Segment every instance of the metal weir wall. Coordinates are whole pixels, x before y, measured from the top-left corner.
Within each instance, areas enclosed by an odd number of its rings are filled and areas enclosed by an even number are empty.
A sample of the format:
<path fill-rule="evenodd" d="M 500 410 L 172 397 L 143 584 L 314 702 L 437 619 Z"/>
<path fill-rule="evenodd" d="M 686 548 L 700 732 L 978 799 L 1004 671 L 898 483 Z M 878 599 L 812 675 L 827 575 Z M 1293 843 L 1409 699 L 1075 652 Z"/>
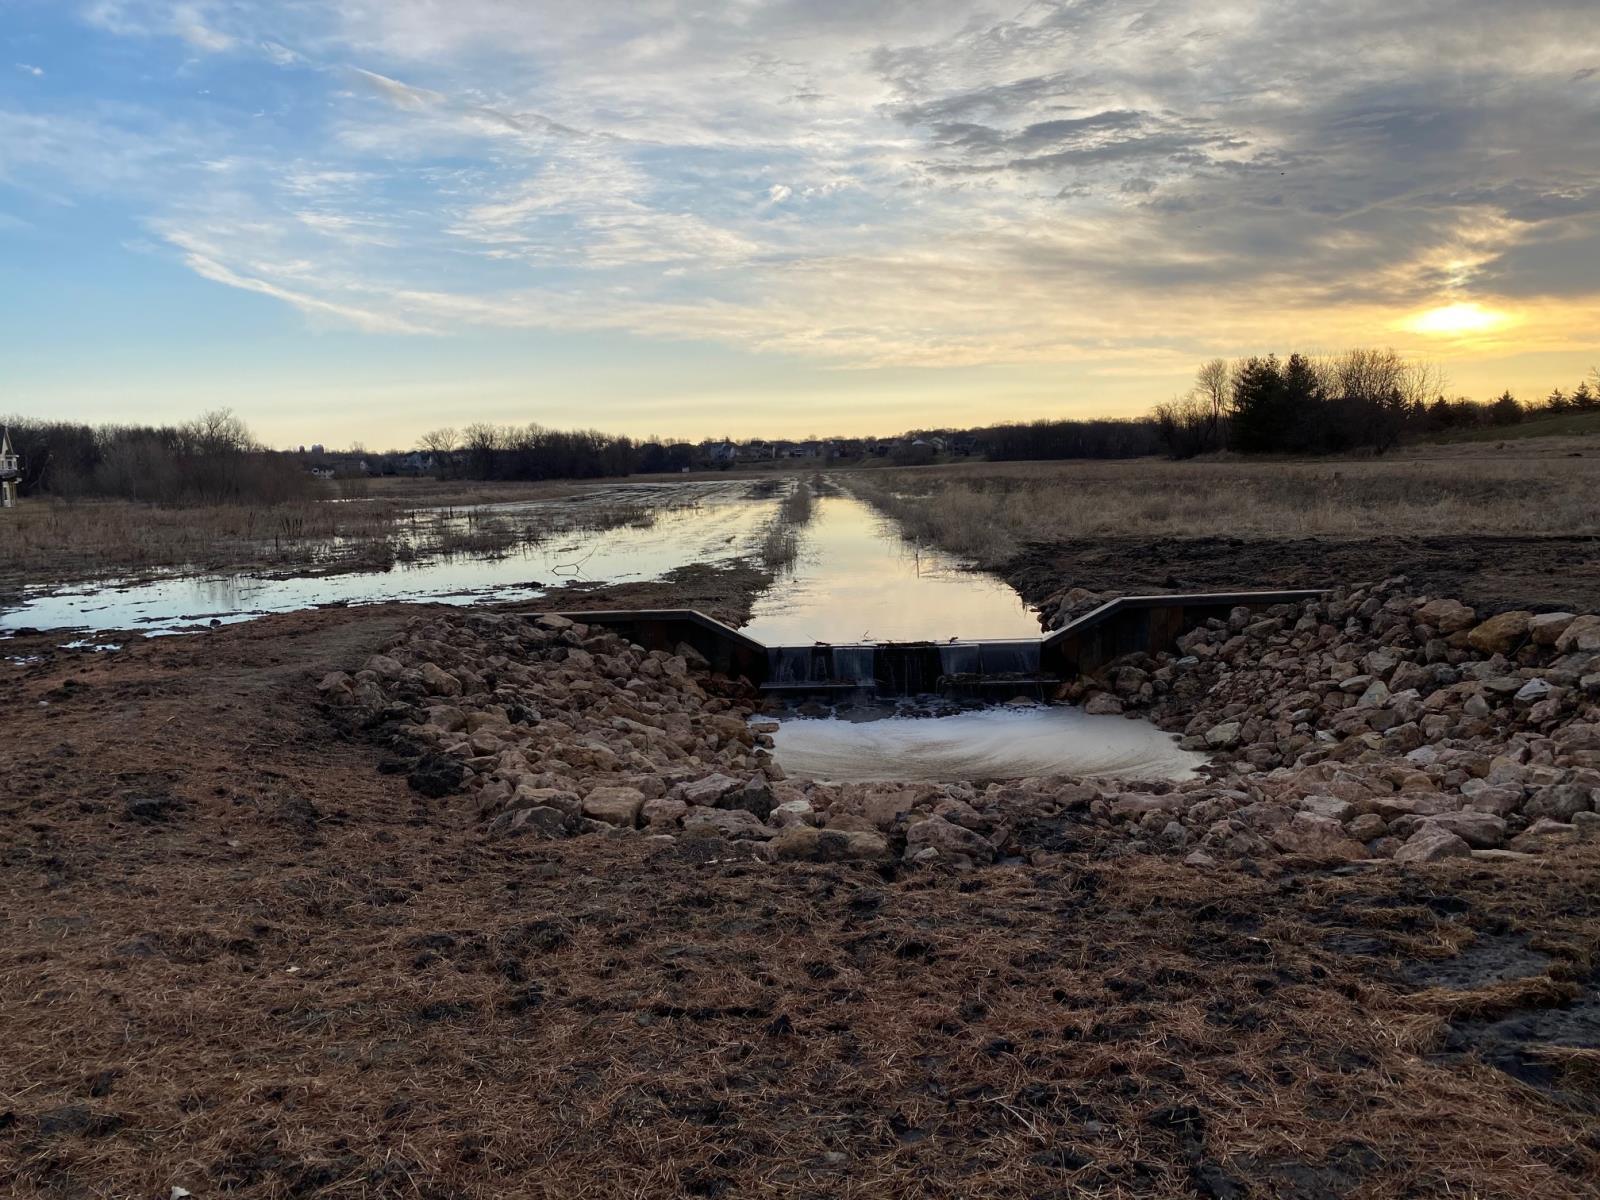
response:
<path fill-rule="evenodd" d="M 647 610 L 568 612 L 561 615 L 586 624 L 608 626 L 647 648 L 673 651 L 688 645 L 721 673 L 746 679 L 767 693 L 794 696 L 864 693 L 887 696 L 942 692 L 968 695 L 1042 693 L 1052 685 L 1095 670 L 1123 654 L 1171 650 L 1179 636 L 1213 618 L 1226 618 L 1235 607 L 1260 609 L 1319 596 L 1313 589 L 1122 597 L 1105 604 L 1050 635 L 1035 639 L 827 644 L 769 647 L 695 610 Z"/>

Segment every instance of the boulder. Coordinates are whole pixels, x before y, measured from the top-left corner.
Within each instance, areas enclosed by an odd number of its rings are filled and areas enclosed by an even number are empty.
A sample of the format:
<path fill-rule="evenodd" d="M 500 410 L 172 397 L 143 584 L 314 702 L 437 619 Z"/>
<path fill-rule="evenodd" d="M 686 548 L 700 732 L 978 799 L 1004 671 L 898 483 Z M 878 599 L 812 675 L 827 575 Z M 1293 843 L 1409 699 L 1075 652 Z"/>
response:
<path fill-rule="evenodd" d="M 751 779 L 741 787 L 720 797 L 717 803 L 720 808 L 745 810 L 764 822 L 770 816 L 775 804 L 775 797 L 770 783 L 765 779 L 757 777 Z"/>
<path fill-rule="evenodd" d="M 1573 613 L 1547 613 L 1534 615 L 1529 622 L 1528 631 L 1531 642 L 1539 646 L 1554 646 L 1562 635 L 1577 617 Z"/>
<path fill-rule="evenodd" d="M 385 679 L 396 679 L 400 677 L 404 670 L 402 663 L 390 655 L 376 654 L 368 658 L 363 665 L 363 670 L 371 671 Z"/>
<path fill-rule="evenodd" d="M 690 808 L 683 818 L 683 826 L 686 833 L 701 835 L 718 835 L 731 839 L 763 839 L 772 836 L 774 831 L 769 829 L 754 815 L 742 809 L 714 809 L 697 806 Z"/>
<path fill-rule="evenodd" d="M 689 805 L 681 800 L 662 798 L 646 800 L 641 809 L 641 816 L 650 829 L 665 829 L 677 827 L 689 809 Z"/>
<path fill-rule="evenodd" d="M 1266 839 L 1283 852 L 1328 861 L 1352 861 L 1367 857 L 1366 847 L 1348 835 L 1340 822 L 1332 818 L 1309 812 L 1299 812 L 1289 821 L 1265 833 Z"/>
<path fill-rule="evenodd" d="M 549 807 L 573 816 L 582 815 L 582 802 L 577 793 L 563 789 L 540 787 L 524 782 L 519 784 L 506 805 L 507 809 L 527 807 Z"/>
<path fill-rule="evenodd" d="M 1535 678 L 1527 681 L 1513 696 L 1514 703 L 1523 707 L 1531 707 L 1549 698 L 1555 690 L 1549 682 L 1542 678 Z"/>
<path fill-rule="evenodd" d="M 1570 821 L 1577 812 L 1592 811 L 1593 803 L 1591 789 L 1577 784 L 1556 784 L 1534 788 L 1523 806 L 1523 812 L 1530 818 L 1548 818 L 1563 822 Z"/>
<path fill-rule="evenodd" d="M 1583 615 L 1575 618 L 1558 636 L 1554 644 L 1557 652 L 1561 654 L 1600 652 L 1600 615 Z"/>
<path fill-rule="evenodd" d="M 1510 654 L 1520 646 L 1527 638 L 1533 614 L 1527 611 L 1517 610 L 1498 614 L 1473 628 L 1468 635 L 1468 643 L 1475 649 L 1484 654 Z"/>
<path fill-rule="evenodd" d="M 1083 711 L 1090 715 L 1114 715 L 1122 713 L 1124 709 L 1122 701 L 1112 694 L 1105 692 L 1095 692 L 1087 698 L 1083 705 Z"/>
<path fill-rule="evenodd" d="M 513 810 L 502 813 L 489 824 L 487 831 L 491 836 L 510 836 L 531 834 L 549 838 L 566 837 L 578 832 L 581 824 L 569 814 L 550 807 L 533 806 Z"/>
<path fill-rule="evenodd" d="M 979 834 L 938 817 L 929 817 L 910 826 L 907 831 L 905 859 L 914 860 L 920 852 L 930 849 L 936 851 L 939 857 L 981 864 L 991 862 L 995 853 L 990 842 Z"/>
<path fill-rule="evenodd" d="M 1212 726 L 1204 732 L 1205 743 L 1213 749 L 1224 749 L 1236 746 L 1241 736 L 1242 726 L 1239 721 L 1230 720 Z"/>
<path fill-rule="evenodd" d="M 1555 821 L 1548 818 L 1541 818 L 1533 823 L 1527 830 L 1513 838 L 1509 845 L 1510 850 L 1526 853 L 1543 853 L 1555 848 L 1576 843 L 1579 835 L 1575 825 Z"/>
<path fill-rule="evenodd" d="M 767 854 L 774 861 L 832 862 L 851 861 L 882 861 L 889 857 L 888 841 L 882 834 L 816 828 L 806 825 L 791 825 L 767 843 Z"/>
<path fill-rule="evenodd" d="M 712 806 L 718 804 L 723 798 L 740 789 L 743 785 L 740 781 L 724 774 L 717 773 L 682 785 L 681 798 L 690 805 L 699 806 Z"/>
<path fill-rule="evenodd" d="M 1464 810 L 1458 812 L 1442 813 L 1424 819 L 1424 825 L 1431 824 L 1455 834 L 1474 849 L 1493 849 L 1504 845 L 1507 829 L 1505 820 L 1491 813 L 1473 810 Z"/>
<path fill-rule="evenodd" d="M 1394 853 L 1394 861 L 1401 863 L 1427 863 L 1456 858 L 1471 858 L 1471 848 L 1467 842 L 1455 833 L 1433 822 L 1426 822 Z"/>
<path fill-rule="evenodd" d="M 600 787 L 589 792 L 582 801 L 582 812 L 587 817 L 613 825 L 628 828 L 636 827 L 646 799 L 643 793 L 636 788 L 624 787 Z"/>
<path fill-rule="evenodd" d="M 1420 607 L 1415 614 L 1416 619 L 1447 635 L 1470 628 L 1476 620 L 1476 614 L 1473 609 L 1454 599 L 1437 599 L 1428 602 Z"/>
<path fill-rule="evenodd" d="M 420 668 L 421 679 L 431 695 L 456 696 L 461 694 L 463 690 L 460 680 L 434 663 L 426 662 Z"/>

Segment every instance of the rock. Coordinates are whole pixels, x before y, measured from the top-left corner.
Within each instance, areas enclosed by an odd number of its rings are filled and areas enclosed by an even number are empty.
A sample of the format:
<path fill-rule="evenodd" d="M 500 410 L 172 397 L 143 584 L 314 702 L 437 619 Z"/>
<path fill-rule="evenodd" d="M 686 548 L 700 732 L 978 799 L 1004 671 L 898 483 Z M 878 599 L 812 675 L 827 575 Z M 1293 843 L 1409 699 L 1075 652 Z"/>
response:
<path fill-rule="evenodd" d="M 1423 824 L 1432 824 L 1455 834 L 1474 849 L 1491 849 L 1501 847 L 1505 840 L 1507 828 L 1505 820 L 1490 813 L 1473 810 L 1465 810 L 1456 812 L 1438 814 L 1425 818 Z"/>
<path fill-rule="evenodd" d="M 1575 618 L 1558 636 L 1554 644 L 1557 652 L 1563 654 L 1600 652 L 1600 615 L 1583 615 Z"/>
<path fill-rule="evenodd" d="M 1435 599 L 1421 606 L 1415 614 L 1416 619 L 1447 635 L 1469 628 L 1476 622 L 1476 612 L 1456 599 Z"/>
<path fill-rule="evenodd" d="M 382 654 L 377 654 L 368 658 L 363 665 L 363 670 L 371 671 L 385 679 L 398 679 L 404 671 L 404 666 L 400 661 L 390 656 Z"/>
<path fill-rule="evenodd" d="M 1394 861 L 1401 863 L 1427 863 L 1456 858 L 1468 858 L 1471 854 L 1471 848 L 1465 840 L 1456 834 L 1432 822 L 1425 822 L 1394 854 Z"/>
<path fill-rule="evenodd" d="M 636 828 L 646 798 L 639 789 L 628 787 L 600 787 L 591 791 L 582 799 L 582 814 L 594 820 L 625 828 Z"/>
<path fill-rule="evenodd" d="M 432 695 L 455 696 L 462 694 L 463 689 L 460 680 L 455 676 L 447 672 L 432 662 L 422 664 L 420 672 L 424 684 Z"/>
<path fill-rule="evenodd" d="M 889 858 L 888 840 L 880 834 L 815 828 L 807 825 L 791 825 L 767 843 L 768 856 L 775 861 L 833 862 L 850 861 L 881 861 Z"/>
<path fill-rule="evenodd" d="M 682 787 L 681 798 L 691 805 L 700 806 L 714 806 L 727 796 L 743 787 L 740 781 L 724 774 L 716 773 L 695 781 L 686 783 Z"/>
<path fill-rule="evenodd" d="M 641 816 L 649 828 L 654 829 L 676 828 L 691 807 L 687 803 L 681 800 L 665 798 L 654 798 L 646 801 L 641 809 Z"/>
<path fill-rule="evenodd" d="M 1575 825 L 1563 823 L 1542 817 L 1521 834 L 1512 839 L 1509 845 L 1510 850 L 1525 853 L 1543 853 L 1555 848 L 1572 844 L 1578 840 L 1578 831 Z"/>
<path fill-rule="evenodd" d="M 1523 811 L 1529 818 L 1549 818 L 1563 822 L 1570 821 L 1576 813 L 1591 811 L 1593 802 L 1590 788 L 1574 784 L 1556 784 L 1533 789 L 1523 806 Z"/>
<path fill-rule="evenodd" d="M 354 689 L 353 678 L 344 672 L 336 671 L 325 674 L 317 685 L 317 689 L 324 697 L 331 698 L 347 697 Z"/>
<path fill-rule="evenodd" d="M 1123 702 L 1114 695 L 1106 692 L 1096 692 L 1088 697 L 1083 706 L 1083 711 L 1089 715 L 1115 715 L 1124 712 Z"/>
<path fill-rule="evenodd" d="M 572 816 L 557 809 L 539 806 L 514 809 L 503 813 L 489 823 L 487 832 L 492 836 L 512 836 L 532 833 L 544 837 L 555 838 L 569 836 L 578 830 L 578 826 Z"/>
<path fill-rule="evenodd" d="M 913 859 L 921 850 L 930 849 L 937 851 L 941 859 L 967 860 L 979 864 L 991 862 L 995 852 L 989 841 L 977 833 L 936 817 L 929 817 L 910 826 L 907 831 L 906 859 Z"/>
<path fill-rule="evenodd" d="M 1195 850 L 1185 857 L 1183 861 L 1188 866 L 1205 869 L 1217 867 L 1218 863 L 1214 857 L 1202 850 Z"/>
<path fill-rule="evenodd" d="M 1513 696 L 1513 702 L 1527 708 L 1546 700 L 1555 689 L 1545 679 L 1535 678 L 1527 681 Z"/>
<path fill-rule="evenodd" d="M 769 829 L 754 815 L 742 809 L 715 809 L 696 806 L 689 809 L 683 818 L 683 826 L 686 834 L 703 835 L 718 835 L 732 839 L 762 839 L 773 836 L 774 831 Z"/>
<path fill-rule="evenodd" d="M 1577 617 L 1573 613 L 1547 613 L 1534 615 L 1529 621 L 1528 630 L 1530 640 L 1537 646 L 1554 646 L 1560 637 Z"/>
<path fill-rule="evenodd" d="M 762 821 L 766 821 L 773 810 L 775 802 L 774 794 L 770 784 L 765 778 L 753 778 L 738 789 L 725 794 L 717 801 L 720 807 L 747 811 Z"/>
<path fill-rule="evenodd" d="M 562 632 L 572 629 L 575 623 L 568 618 L 555 614 L 543 614 L 534 618 L 534 623 L 539 629 L 551 632 Z"/>
<path fill-rule="evenodd" d="M 1266 839 L 1283 852 L 1328 861 L 1351 861 L 1367 857 L 1366 847 L 1347 834 L 1338 820 L 1308 812 L 1299 812 L 1288 822 L 1265 833 Z"/>
<path fill-rule="evenodd" d="M 1237 721 L 1226 721 L 1214 725 L 1204 732 L 1205 743 L 1210 747 L 1216 749 L 1230 748 L 1237 745 L 1241 735 L 1242 725 Z"/>
<path fill-rule="evenodd" d="M 816 810 L 807 799 L 797 799 L 778 804 L 767 817 L 770 824 L 779 828 L 786 828 L 796 825 L 810 825 L 816 822 Z"/>
<path fill-rule="evenodd" d="M 1343 822 L 1349 818 L 1354 809 L 1350 802 L 1326 795 L 1308 795 L 1298 801 L 1299 808 L 1305 812 Z"/>
<path fill-rule="evenodd" d="M 574 817 L 582 815 L 582 802 L 577 793 L 563 789 L 537 787 L 529 783 L 519 783 L 506 807 L 510 809 L 524 807 L 550 807 Z"/>
<path fill-rule="evenodd" d="M 1600 841 L 1600 813 L 1592 812 L 1580 812 L 1573 815 L 1572 823 L 1577 834 L 1577 840 L 1581 842 L 1593 842 Z"/>
<path fill-rule="evenodd" d="M 903 790 L 873 792 L 863 800 L 860 814 L 875 828 L 886 832 L 892 829 L 900 819 L 912 811 L 915 803 L 915 793 Z"/>
<path fill-rule="evenodd" d="M 1484 654 L 1511 654 L 1527 639 L 1532 612 L 1517 610 L 1498 614 L 1476 626 L 1468 634 L 1468 643 L 1475 649 Z"/>
<path fill-rule="evenodd" d="M 1353 818 L 1346 824 L 1346 832 L 1352 837 L 1364 843 L 1370 842 L 1387 834 L 1388 827 L 1384 819 L 1375 813 L 1364 813 Z"/>
<path fill-rule="evenodd" d="M 1381 708 L 1388 703 L 1390 696 L 1389 688 L 1380 680 L 1373 680 L 1362 692 L 1356 703 L 1356 707 L 1364 709 Z"/>

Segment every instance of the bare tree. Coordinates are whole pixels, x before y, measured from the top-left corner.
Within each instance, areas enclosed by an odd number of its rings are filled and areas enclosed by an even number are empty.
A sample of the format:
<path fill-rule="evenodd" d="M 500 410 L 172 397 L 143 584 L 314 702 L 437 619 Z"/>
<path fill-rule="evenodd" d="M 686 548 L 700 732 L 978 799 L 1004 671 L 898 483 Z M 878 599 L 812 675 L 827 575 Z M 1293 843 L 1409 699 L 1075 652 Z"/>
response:
<path fill-rule="evenodd" d="M 1213 443 L 1220 443 L 1220 430 L 1231 395 L 1232 370 L 1226 359 L 1216 358 L 1203 364 L 1197 372 L 1195 394 L 1209 409 L 1208 423 Z"/>
<path fill-rule="evenodd" d="M 459 443 L 457 431 L 452 427 L 442 427 L 424 433 L 419 440 L 419 447 L 437 456 L 446 456 L 455 450 Z"/>

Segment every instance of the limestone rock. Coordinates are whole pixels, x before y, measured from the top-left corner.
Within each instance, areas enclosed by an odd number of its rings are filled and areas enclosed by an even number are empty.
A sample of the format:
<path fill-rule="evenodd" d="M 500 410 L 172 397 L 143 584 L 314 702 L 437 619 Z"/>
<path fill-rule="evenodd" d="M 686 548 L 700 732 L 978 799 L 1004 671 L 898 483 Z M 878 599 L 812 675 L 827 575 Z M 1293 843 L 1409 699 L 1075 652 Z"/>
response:
<path fill-rule="evenodd" d="M 584 797 L 582 804 L 583 814 L 595 820 L 626 828 L 636 827 L 646 799 L 643 793 L 636 788 L 624 787 L 601 787 L 593 790 Z"/>
<path fill-rule="evenodd" d="M 740 781 L 724 774 L 716 773 L 683 785 L 681 798 L 690 805 L 699 806 L 712 806 L 743 786 Z"/>
<path fill-rule="evenodd" d="M 1431 824 L 1455 834 L 1474 849 L 1489 849 L 1498 848 L 1504 844 L 1507 828 L 1505 820 L 1490 813 L 1473 810 L 1465 810 L 1457 812 L 1442 813 L 1424 819 L 1424 825 Z"/>
<path fill-rule="evenodd" d="M 1510 654 L 1527 639 L 1532 613 L 1523 609 L 1498 614 L 1473 628 L 1468 634 L 1468 644 L 1483 654 Z"/>
<path fill-rule="evenodd" d="M 426 662 L 421 665 L 420 671 L 423 682 L 431 694 L 446 696 L 456 696 L 461 694 L 463 690 L 460 680 L 455 676 L 445 671 L 433 662 Z"/>
<path fill-rule="evenodd" d="M 929 817 L 910 826 L 908 830 L 905 857 L 909 860 L 925 849 L 935 850 L 941 858 L 964 860 L 979 864 L 993 861 L 994 851 L 989 841 L 977 833 L 936 817 Z"/>
<path fill-rule="evenodd" d="M 1266 833 L 1266 839 L 1281 851 L 1327 861 L 1351 861 L 1367 857 L 1367 851 L 1363 845 L 1348 835 L 1338 820 L 1308 812 L 1299 812 L 1289 821 Z"/>
<path fill-rule="evenodd" d="M 1600 652 L 1600 615 L 1583 615 L 1575 618 L 1558 636 L 1554 644 L 1557 652 L 1563 654 Z"/>
<path fill-rule="evenodd" d="M 772 836 L 774 832 L 752 814 L 742 809 L 715 809 L 696 806 L 690 808 L 683 818 L 683 826 L 686 834 L 713 834 L 733 839 L 763 839 Z"/>
<path fill-rule="evenodd" d="M 1435 823 L 1426 822 L 1394 853 L 1394 861 L 1401 863 L 1427 863 L 1456 858 L 1468 858 L 1471 854 L 1471 848 L 1467 842 L 1455 833 Z"/>
<path fill-rule="evenodd" d="M 1210 747 L 1216 749 L 1230 748 L 1238 744 L 1241 735 L 1242 727 L 1240 722 L 1231 720 L 1215 724 L 1204 732 L 1205 743 Z"/>
<path fill-rule="evenodd" d="M 1576 619 L 1576 615 L 1571 613 L 1549 613 L 1534 615 L 1529 622 L 1528 630 L 1531 641 L 1538 646 L 1554 646 L 1560 637 Z"/>
<path fill-rule="evenodd" d="M 1446 635 L 1470 628 L 1476 620 L 1476 614 L 1474 610 L 1455 599 L 1435 599 L 1421 606 L 1415 614 L 1417 620 L 1431 626 Z"/>
<path fill-rule="evenodd" d="M 881 861 L 889 857 L 888 841 L 881 834 L 816 828 L 806 825 L 791 825 L 767 843 L 767 853 L 775 861 L 833 862 L 849 861 Z"/>

